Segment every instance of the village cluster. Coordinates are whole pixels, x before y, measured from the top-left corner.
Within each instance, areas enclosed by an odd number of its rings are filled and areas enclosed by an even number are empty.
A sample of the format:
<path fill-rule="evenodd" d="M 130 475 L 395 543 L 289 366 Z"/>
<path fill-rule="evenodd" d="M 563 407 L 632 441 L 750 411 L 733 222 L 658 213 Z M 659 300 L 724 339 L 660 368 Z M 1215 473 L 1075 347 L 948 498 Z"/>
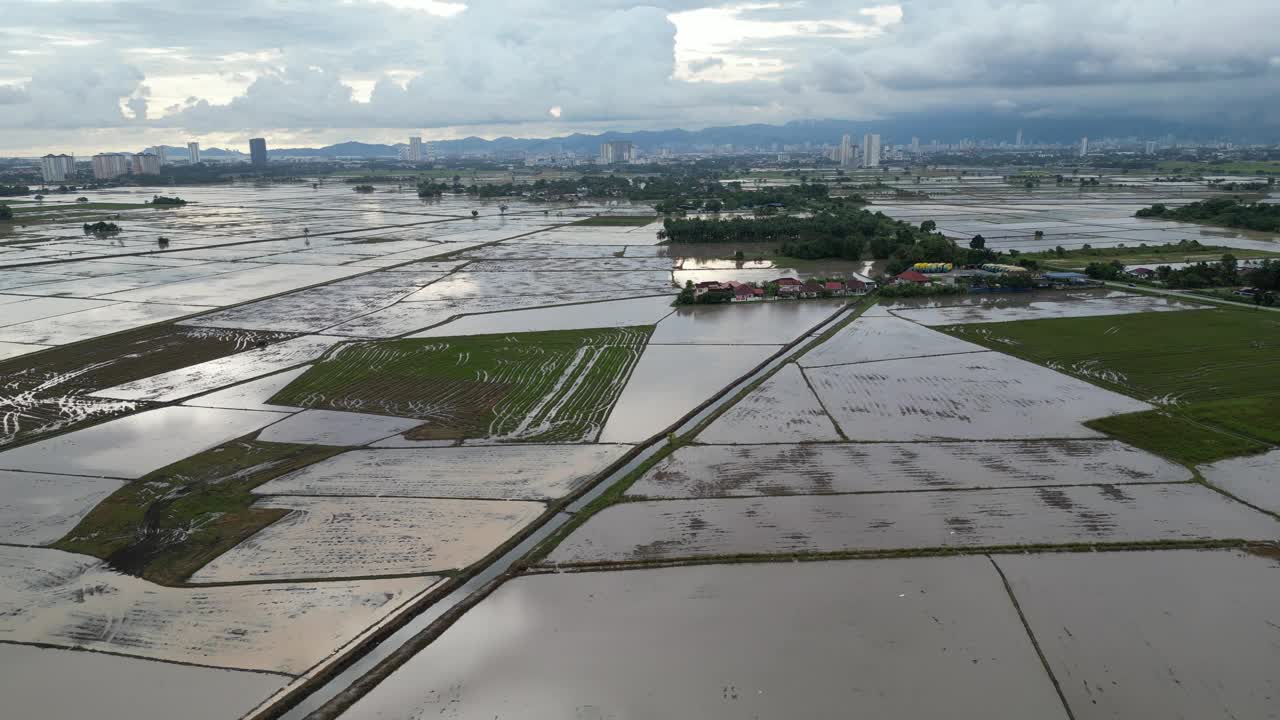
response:
<path fill-rule="evenodd" d="M 681 296 L 681 301 L 699 303 L 766 301 L 779 300 L 826 298 L 865 295 L 875 289 L 876 282 L 866 277 L 854 275 L 848 278 L 815 279 L 801 280 L 789 277 L 779 278 L 762 283 L 705 281 L 686 287 Z"/>

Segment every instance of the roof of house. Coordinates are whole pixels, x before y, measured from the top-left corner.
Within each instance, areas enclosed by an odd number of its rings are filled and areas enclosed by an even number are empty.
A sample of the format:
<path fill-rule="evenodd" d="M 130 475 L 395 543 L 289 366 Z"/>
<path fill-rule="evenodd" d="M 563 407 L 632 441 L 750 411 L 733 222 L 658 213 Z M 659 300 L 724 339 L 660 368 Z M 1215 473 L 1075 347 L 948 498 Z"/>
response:
<path fill-rule="evenodd" d="M 795 278 L 785 277 L 772 281 L 776 284 L 782 286 L 789 285 L 798 286 L 804 284 Z"/>
<path fill-rule="evenodd" d="M 924 274 L 914 270 L 908 270 L 896 276 L 898 279 L 913 282 L 920 282 L 918 283 L 930 282 L 930 279 Z"/>
<path fill-rule="evenodd" d="M 803 283 L 802 289 L 806 291 L 810 291 L 814 292 L 819 291 L 824 289 L 823 285 L 815 281 L 811 280 Z"/>
<path fill-rule="evenodd" d="M 845 283 L 838 281 L 827 281 L 825 284 L 825 288 L 829 290 L 841 290 L 845 288 Z"/>
<path fill-rule="evenodd" d="M 1155 274 L 1155 271 L 1149 268 L 1141 267 L 1130 271 L 1130 273 L 1135 275 L 1140 274 L 1144 275 L 1151 274 Z"/>

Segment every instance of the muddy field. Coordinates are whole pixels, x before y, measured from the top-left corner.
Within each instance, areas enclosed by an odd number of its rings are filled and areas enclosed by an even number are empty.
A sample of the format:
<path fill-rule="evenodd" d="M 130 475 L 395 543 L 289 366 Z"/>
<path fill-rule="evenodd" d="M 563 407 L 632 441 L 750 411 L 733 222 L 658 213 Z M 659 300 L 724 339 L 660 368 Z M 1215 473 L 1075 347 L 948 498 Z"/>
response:
<path fill-rule="evenodd" d="M 843 438 L 811 389 L 798 366 L 792 363 L 785 365 L 773 376 L 751 392 L 698 435 L 698 442 L 723 444 L 775 442 L 837 441 Z"/>
<path fill-rule="evenodd" d="M 1151 409 L 1147 404 L 1003 354 L 991 352 L 885 361 L 871 364 L 815 368 L 804 371 L 818 396 L 850 440 L 877 441 L 948 439 L 1011 439 L 1097 437 L 1097 433 L 1081 425 L 1084 420 Z"/>
<path fill-rule="evenodd" d="M 875 551 L 924 548 L 1221 539 L 1273 539 L 1280 530 L 1280 522 L 1197 484 L 1050 487 L 964 492 L 954 491 L 665 501 L 624 503 L 602 510 L 560 545 L 547 559 L 553 563 L 623 562 L 729 555 L 845 551 Z"/>
<path fill-rule="evenodd" d="M 658 324 L 651 342 L 661 344 L 726 344 L 733 345 L 756 344 L 788 344 L 841 309 L 846 304 L 841 300 L 807 300 L 782 302 L 692 306 L 684 306 Z"/>
<path fill-rule="evenodd" d="M 998 557 L 995 562 L 1002 568 L 1075 715 L 1080 720 L 1141 717 L 1232 718 L 1267 718 L 1275 715 L 1280 679 L 1274 671 L 1280 652 L 1276 639 L 1280 613 L 1274 601 L 1280 591 L 1280 570 L 1275 559 L 1234 551 L 1182 551 Z"/>
<path fill-rule="evenodd" d="M 674 311 L 669 294 L 656 297 L 586 303 L 525 310 L 518 310 L 466 316 L 412 336 L 416 338 L 546 331 L 654 325 Z"/>
<path fill-rule="evenodd" d="M 343 718 L 426 717 L 616 718 L 872 717 L 986 719 L 993 717 L 1055 719 L 1067 717 L 993 568 L 982 558 L 834 563 L 708 566 L 637 571 L 524 577 L 505 584 L 352 708 Z M 790 652 L 765 652 L 761 648 L 792 648 Z"/>
<path fill-rule="evenodd" d="M 68 532 L 96 505 L 125 483 L 119 480 L 9 471 L 0 471 L 0 542 L 22 545 L 47 545 L 55 542 Z"/>
<path fill-rule="evenodd" d="M 438 581 L 434 578 L 419 578 L 186 589 L 164 588 L 110 570 L 100 561 L 54 550 L 0 547 L 0 582 L 7 591 L 0 598 L 0 636 L 7 640 L 103 651 L 170 661 L 295 674 L 305 671 L 381 618 Z"/>
<path fill-rule="evenodd" d="M 869 444 L 798 444 L 683 447 L 651 469 L 626 494 L 643 498 L 685 498 L 878 492 L 1015 487 L 1182 482 L 1192 479 L 1187 469 L 1112 440 L 1059 440 L 1036 442 L 879 443 Z"/>
<path fill-rule="evenodd" d="M 209 563 L 190 578 L 192 583 L 206 583 L 419 574 L 461 569 L 483 558 L 544 511 L 540 503 L 407 498 L 273 496 L 259 500 L 254 508 L 286 510 L 288 514 Z"/>
<path fill-rule="evenodd" d="M 266 495 L 351 496 L 544 500 L 568 495 L 623 455 L 630 447 L 622 445 L 510 445 L 506 446 L 359 450 L 346 453 L 259 486 L 255 492 Z"/>
<path fill-rule="evenodd" d="M 264 429 L 259 435 L 259 439 L 268 442 L 309 444 L 335 446 L 359 446 L 402 434 L 422 424 L 420 420 L 358 413 L 326 410 L 304 410 Z"/>

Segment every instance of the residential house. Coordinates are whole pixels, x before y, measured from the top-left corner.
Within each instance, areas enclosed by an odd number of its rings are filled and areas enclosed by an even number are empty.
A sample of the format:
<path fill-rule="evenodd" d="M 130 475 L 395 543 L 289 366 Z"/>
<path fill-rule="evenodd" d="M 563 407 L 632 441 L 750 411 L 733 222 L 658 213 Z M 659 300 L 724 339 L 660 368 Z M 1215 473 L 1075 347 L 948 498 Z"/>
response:
<path fill-rule="evenodd" d="M 900 283 L 904 282 L 908 283 L 927 284 L 932 282 L 930 278 L 924 274 L 914 270 L 908 270 L 896 276 L 895 280 Z"/>
<path fill-rule="evenodd" d="M 832 296 L 838 297 L 847 295 L 847 291 L 845 283 L 838 281 L 828 281 L 824 283 L 824 289 Z"/>
<path fill-rule="evenodd" d="M 816 298 L 822 295 L 824 291 L 824 285 L 815 281 L 811 280 L 803 283 L 800 289 L 800 298 Z"/>

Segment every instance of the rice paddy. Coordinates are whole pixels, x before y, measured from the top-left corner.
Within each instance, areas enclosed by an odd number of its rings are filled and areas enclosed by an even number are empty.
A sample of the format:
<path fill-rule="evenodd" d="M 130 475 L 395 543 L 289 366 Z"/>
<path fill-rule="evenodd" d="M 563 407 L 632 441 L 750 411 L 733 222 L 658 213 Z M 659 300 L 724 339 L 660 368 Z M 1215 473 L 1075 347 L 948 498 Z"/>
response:
<path fill-rule="evenodd" d="M 489 438 L 504 442 L 535 442 L 590 441 L 599 434 L 649 336 L 649 327 L 586 331 L 558 331 L 522 334 L 401 340 L 355 344 L 322 361 L 275 396 L 272 404 L 384 414 L 424 421 L 409 437 L 429 439 Z"/>

